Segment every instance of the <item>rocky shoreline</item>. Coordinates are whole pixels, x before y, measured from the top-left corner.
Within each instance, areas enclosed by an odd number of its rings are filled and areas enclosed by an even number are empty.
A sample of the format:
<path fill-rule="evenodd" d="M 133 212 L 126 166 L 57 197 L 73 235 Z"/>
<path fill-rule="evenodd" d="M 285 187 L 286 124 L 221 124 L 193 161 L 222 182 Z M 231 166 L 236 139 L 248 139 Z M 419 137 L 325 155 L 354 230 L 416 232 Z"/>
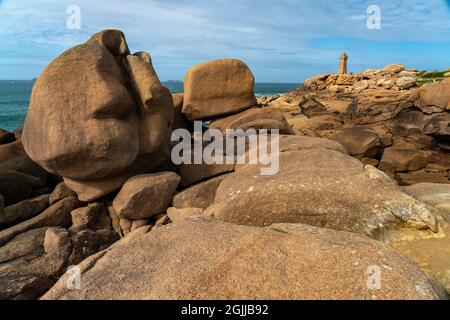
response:
<path fill-rule="evenodd" d="M 376 166 L 403 185 L 410 185 L 423 182 L 449 183 L 450 159 L 448 153 L 450 149 L 449 113 L 450 79 L 434 84 L 418 85 L 419 70 L 405 69 L 402 65 L 396 64 L 388 66 L 381 70 L 367 70 L 359 74 L 342 74 L 320 75 L 306 81 L 302 87 L 282 97 L 262 97 L 259 101 L 264 107 L 280 108 L 296 134 L 333 139 L 344 145 L 350 155 L 356 157 L 364 163 Z"/>
<path fill-rule="evenodd" d="M 144 52 L 130 53 L 124 34 L 116 30 L 107 30 L 94 35 L 89 41 L 65 52 L 49 65 L 35 83 L 25 124 L 13 133 L 0 130 L 0 299 L 386 299 L 448 299 L 450 292 L 450 79 L 427 85 L 419 84 L 420 73 L 397 64 L 359 74 L 318 75 L 284 96 L 254 97 L 254 75 L 244 62 L 234 59 L 215 60 L 194 66 L 184 78 L 184 94 L 172 94 L 160 81 L 153 67 L 150 55 Z M 174 146 L 171 136 L 176 129 L 187 129 L 189 141 L 194 138 L 194 123 L 198 119 L 223 133 L 228 129 L 254 130 L 255 134 L 274 129 L 279 130 L 279 171 L 273 175 L 260 175 L 261 164 L 215 163 L 211 164 L 175 164 L 171 157 Z M 73 287 L 74 274 L 70 270 L 78 270 L 80 285 Z"/>

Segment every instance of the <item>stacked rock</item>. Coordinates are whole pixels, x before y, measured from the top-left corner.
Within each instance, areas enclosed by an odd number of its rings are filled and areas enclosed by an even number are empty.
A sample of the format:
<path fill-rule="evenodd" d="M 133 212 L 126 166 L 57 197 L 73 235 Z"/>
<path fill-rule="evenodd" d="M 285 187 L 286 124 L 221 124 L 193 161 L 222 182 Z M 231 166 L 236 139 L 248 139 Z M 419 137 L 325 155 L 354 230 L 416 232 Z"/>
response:
<path fill-rule="evenodd" d="M 264 107 L 279 108 L 284 114 L 296 134 L 334 139 L 342 143 L 351 155 L 384 171 L 403 185 L 410 185 L 423 182 L 450 183 L 450 158 L 448 154 L 450 147 L 449 133 L 450 109 L 450 78 L 437 83 L 418 86 L 417 79 L 419 72 L 413 69 L 405 69 L 402 65 L 394 64 L 379 70 L 367 70 L 359 74 L 340 74 L 320 75 L 307 80 L 302 87 L 282 97 L 272 99 L 265 97 L 260 100 Z"/>
<path fill-rule="evenodd" d="M 376 122 L 409 118 L 402 111 L 416 105 L 440 115 L 427 125 L 424 134 L 437 140 L 445 131 L 445 119 L 438 110 L 449 109 L 444 90 L 439 86 L 426 88 L 416 99 L 405 90 L 400 102 L 392 94 L 384 92 L 380 99 L 385 110 L 378 112 L 368 102 L 356 105 L 350 96 L 337 103 L 317 87 L 319 93 L 301 90 L 301 100 L 290 114 L 275 104 L 280 99 L 265 99 L 273 107 L 260 108 L 254 94 L 254 76 L 247 65 L 236 59 L 217 60 L 194 66 L 185 77 L 183 94 L 173 94 L 162 85 L 152 65 L 150 55 L 144 52 L 130 53 L 123 32 L 108 29 L 95 35 L 88 41 L 65 52 L 47 67 L 34 85 L 28 113 L 21 137 L 1 132 L 0 152 L 0 299 L 70 298 L 75 299 L 259 299 L 381 298 L 437 299 L 446 297 L 441 287 L 429 279 L 414 262 L 384 244 L 394 241 L 400 249 L 408 241 L 440 238 L 444 247 L 448 238 L 443 232 L 449 225 L 442 213 L 448 206 L 438 197 L 449 190 L 434 186 L 435 192 L 424 197 L 420 190 L 403 190 L 386 174 L 373 166 L 381 148 L 387 149 L 396 138 L 361 120 L 375 118 Z M 186 129 L 189 139 L 195 140 L 195 121 L 202 121 L 223 134 L 229 129 L 280 130 L 279 148 L 271 151 L 279 161 L 278 170 L 271 175 L 260 175 L 262 164 L 174 164 L 169 156 L 172 150 L 171 135 L 175 129 Z M 294 135 L 300 129 L 292 125 L 293 114 L 303 115 L 321 128 L 306 126 L 302 130 L 319 133 L 334 131 L 333 120 L 340 119 L 338 135 L 334 140 Z M 375 292 L 367 284 L 367 271 L 375 265 L 384 270 L 383 286 Z M 323 79 L 331 86 L 351 86 L 362 81 L 364 76 L 340 75 Z M 63 274 L 73 264 L 85 279 L 79 291 L 67 287 L 69 273 Z M 441 263 L 431 271 L 423 268 L 445 285 L 448 263 Z M 408 166 L 413 170 L 428 157 L 414 155 Z M 352 128 L 346 128 L 343 109 L 350 119 L 363 122 Z M 401 74 L 400 66 L 389 66 L 382 74 Z M 436 250 L 442 254 L 425 263 L 429 265 L 445 256 L 445 250 Z M 298 97 L 291 95 L 282 99 L 288 105 Z M 360 101 L 369 101 L 362 90 Z M 435 89 L 443 96 L 436 99 Z"/>

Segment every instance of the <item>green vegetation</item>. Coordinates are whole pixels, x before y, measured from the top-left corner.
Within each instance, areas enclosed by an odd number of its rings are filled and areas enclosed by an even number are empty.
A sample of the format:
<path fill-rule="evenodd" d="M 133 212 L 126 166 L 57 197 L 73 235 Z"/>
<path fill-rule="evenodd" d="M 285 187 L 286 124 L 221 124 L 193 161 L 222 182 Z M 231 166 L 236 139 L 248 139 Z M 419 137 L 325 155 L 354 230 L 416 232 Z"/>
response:
<path fill-rule="evenodd" d="M 450 69 L 448 69 L 444 71 L 424 71 L 420 72 L 417 76 L 417 81 L 419 85 L 422 85 L 426 83 L 433 83 L 438 82 L 450 77 Z"/>

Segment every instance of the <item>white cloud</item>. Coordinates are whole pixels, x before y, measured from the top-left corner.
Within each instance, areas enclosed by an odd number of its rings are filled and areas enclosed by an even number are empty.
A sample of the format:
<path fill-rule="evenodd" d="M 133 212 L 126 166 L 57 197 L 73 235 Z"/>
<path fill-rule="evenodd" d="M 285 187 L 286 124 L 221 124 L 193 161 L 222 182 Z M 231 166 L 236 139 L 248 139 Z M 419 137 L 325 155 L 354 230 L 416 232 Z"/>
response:
<path fill-rule="evenodd" d="M 0 3 L 0 55 L 12 57 L 20 47 L 21 55 L 39 55 L 49 62 L 65 49 L 84 41 L 97 31 L 107 28 L 123 29 L 132 50 L 149 50 L 164 78 L 180 78 L 186 69 L 195 63 L 208 59 L 233 56 L 247 61 L 261 70 L 261 74 L 267 74 L 267 69 L 279 70 L 279 63 L 294 65 L 304 74 L 307 63 L 315 66 L 332 64 L 341 47 L 315 47 L 314 42 L 321 39 L 342 39 L 349 38 L 387 43 L 404 41 L 427 42 L 447 42 L 450 37 L 450 24 L 449 13 L 443 0 L 415 0 L 403 1 L 380 0 L 376 1 L 358 0 L 337 1 L 321 0 L 246 0 L 189 0 L 157 0 L 115 0 L 103 1 L 81 0 L 6 0 Z M 365 20 L 367 7 L 372 4 L 380 5 L 382 12 L 382 31 L 371 31 L 367 29 Z M 80 5 L 82 27 L 79 31 L 66 29 L 67 7 L 72 4 Z M 295 72 L 286 67 L 288 72 Z M 175 72 L 175 66 L 180 70 Z"/>

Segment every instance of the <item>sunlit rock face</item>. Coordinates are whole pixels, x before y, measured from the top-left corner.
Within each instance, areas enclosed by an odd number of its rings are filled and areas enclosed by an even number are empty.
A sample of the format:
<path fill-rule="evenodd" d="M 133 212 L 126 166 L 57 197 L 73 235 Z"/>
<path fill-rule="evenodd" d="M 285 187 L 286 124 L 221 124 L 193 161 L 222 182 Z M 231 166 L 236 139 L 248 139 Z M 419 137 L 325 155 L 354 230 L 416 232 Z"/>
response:
<path fill-rule="evenodd" d="M 81 200 L 91 201 L 120 187 L 127 178 L 141 171 L 147 171 L 161 163 L 168 153 L 173 114 L 173 101 L 169 90 L 162 86 L 151 64 L 150 55 L 141 52 L 131 56 L 123 32 L 115 30 L 106 30 L 95 35 L 85 43 L 68 50 L 49 65 L 38 79 L 33 89 L 30 105 L 23 132 L 23 141 L 26 152 L 32 159 L 50 172 L 64 177 L 67 185 L 76 192 Z"/>

